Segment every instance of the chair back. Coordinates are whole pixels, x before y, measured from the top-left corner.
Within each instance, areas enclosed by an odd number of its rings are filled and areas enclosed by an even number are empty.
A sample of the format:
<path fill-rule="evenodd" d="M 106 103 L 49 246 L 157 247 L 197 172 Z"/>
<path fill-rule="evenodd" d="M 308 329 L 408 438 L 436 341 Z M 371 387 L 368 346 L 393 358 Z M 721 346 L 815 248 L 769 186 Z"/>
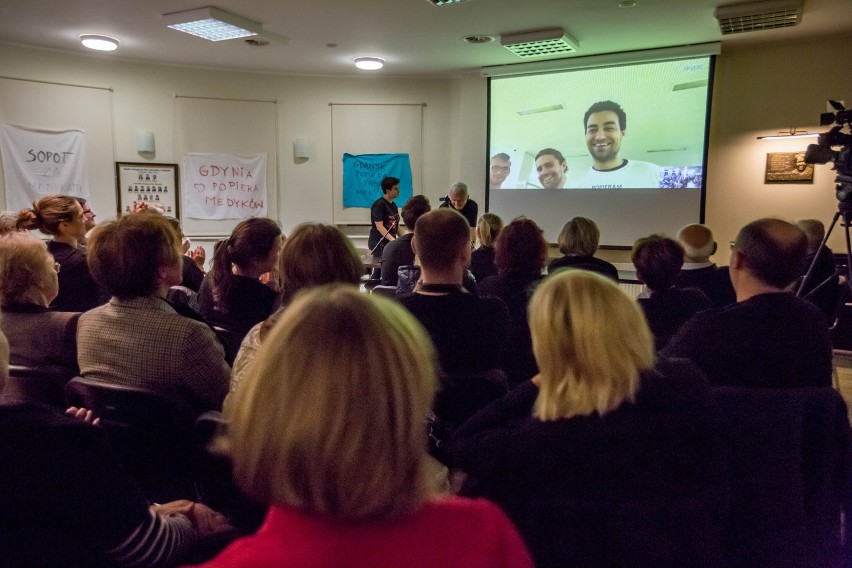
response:
<path fill-rule="evenodd" d="M 440 386 L 435 398 L 433 408 L 434 414 L 452 427 L 459 425 L 489 403 L 502 397 L 508 392 L 508 382 L 506 374 L 503 370 L 496 368 L 478 372 L 445 374 L 440 377 Z"/>
<path fill-rule="evenodd" d="M 66 383 L 76 374 L 73 370 L 59 366 L 49 366 L 31 367 L 16 365 L 9 365 L 9 379 L 0 399 L 3 404 L 40 403 L 64 410 L 66 408 L 64 391 Z"/>
<path fill-rule="evenodd" d="M 393 298 L 396 298 L 397 290 L 397 286 L 379 285 L 374 285 L 370 291 L 371 293 Z"/>
<path fill-rule="evenodd" d="M 844 548 L 841 513 L 850 514 L 850 428 L 845 402 L 838 392 L 829 387 L 773 389 L 714 387 L 713 398 L 721 459 L 727 464 L 730 490 L 730 507 L 725 529 L 726 551 L 725 566 L 736 567 L 767 566 L 836 566 Z"/>
<path fill-rule="evenodd" d="M 179 498 L 178 491 L 186 489 L 189 469 L 189 464 L 193 456 L 193 428 L 196 413 L 182 402 L 164 394 L 129 386 L 118 385 L 83 377 L 75 377 L 68 382 L 65 392 L 68 405 L 88 408 L 98 417 L 112 444 L 128 472 L 139 481 L 149 498 L 166 499 Z M 191 494 L 185 491 L 184 497 Z"/>

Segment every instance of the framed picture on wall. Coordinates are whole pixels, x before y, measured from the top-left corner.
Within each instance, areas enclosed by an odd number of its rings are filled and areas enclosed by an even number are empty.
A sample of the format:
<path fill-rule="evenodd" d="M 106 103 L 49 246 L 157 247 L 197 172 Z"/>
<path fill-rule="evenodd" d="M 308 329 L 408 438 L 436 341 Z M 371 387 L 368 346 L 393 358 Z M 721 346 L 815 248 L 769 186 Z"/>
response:
<path fill-rule="evenodd" d="M 133 204 L 147 203 L 148 207 L 159 209 L 165 215 L 180 219 L 179 203 L 180 205 L 178 164 L 137 163 L 116 162 L 116 177 L 117 207 L 119 215 L 130 213 L 134 208 Z"/>
<path fill-rule="evenodd" d="M 765 175 L 765 183 L 813 183 L 814 169 L 814 165 L 805 162 L 805 151 L 798 152 L 783 152 L 767 153 Z"/>

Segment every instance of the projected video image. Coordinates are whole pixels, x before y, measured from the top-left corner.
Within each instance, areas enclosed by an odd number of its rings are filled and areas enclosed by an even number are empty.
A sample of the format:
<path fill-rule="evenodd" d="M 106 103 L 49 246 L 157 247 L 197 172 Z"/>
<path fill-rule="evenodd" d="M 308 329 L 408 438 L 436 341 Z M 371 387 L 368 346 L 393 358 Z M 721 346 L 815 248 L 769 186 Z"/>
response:
<path fill-rule="evenodd" d="M 705 127 L 710 65 L 709 57 L 517 77 L 497 78 L 491 80 L 489 190 L 534 189 L 544 190 L 581 189 L 700 188 L 703 184 Z"/>
<path fill-rule="evenodd" d="M 522 214 L 537 221 L 549 242 L 555 242 L 564 223 L 576 215 L 593 219 L 600 228 L 602 246 L 631 246 L 636 239 L 656 232 L 673 236 L 682 225 L 701 221 L 706 166 L 704 162 L 708 103 L 713 67 L 713 57 L 709 56 L 525 76 L 494 78 L 490 81 L 490 121 L 487 209 L 507 220 Z"/>

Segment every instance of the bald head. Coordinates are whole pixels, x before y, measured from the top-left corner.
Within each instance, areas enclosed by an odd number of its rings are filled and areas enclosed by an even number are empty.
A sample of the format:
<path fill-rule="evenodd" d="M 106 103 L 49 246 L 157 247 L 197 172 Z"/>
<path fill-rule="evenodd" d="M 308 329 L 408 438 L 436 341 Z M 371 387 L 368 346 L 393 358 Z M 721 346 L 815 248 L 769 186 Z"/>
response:
<path fill-rule="evenodd" d="M 781 289 L 785 288 L 802 274 L 806 262 L 807 248 L 807 238 L 804 232 L 794 224 L 779 219 L 765 218 L 750 223 L 741 229 L 737 236 L 734 247 L 734 252 L 739 255 L 745 266 L 752 275 L 765 284 Z"/>
<path fill-rule="evenodd" d="M 712 231 L 704 225 L 700 224 L 691 224 L 685 226 L 678 231 L 677 236 L 677 240 L 684 249 L 685 253 L 684 258 L 684 262 L 692 262 L 696 263 L 709 261 L 709 257 L 716 252 L 717 247 L 713 237 Z"/>

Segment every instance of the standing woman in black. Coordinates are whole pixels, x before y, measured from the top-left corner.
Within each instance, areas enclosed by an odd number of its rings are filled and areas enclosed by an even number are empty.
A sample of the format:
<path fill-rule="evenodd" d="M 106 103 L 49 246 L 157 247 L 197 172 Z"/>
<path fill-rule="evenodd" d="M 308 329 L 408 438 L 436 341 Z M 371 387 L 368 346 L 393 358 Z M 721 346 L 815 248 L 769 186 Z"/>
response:
<path fill-rule="evenodd" d="M 213 269 L 205 276 L 199 291 L 199 302 L 201 313 L 211 324 L 230 330 L 241 339 L 254 325 L 264 320 L 272 313 L 277 294 L 275 290 L 260 281 L 260 277 L 271 270 L 277 260 L 281 242 L 281 230 L 277 222 L 268 218 L 257 217 L 242 221 L 235 227 L 230 236 L 215 251 Z"/>
<path fill-rule="evenodd" d="M 59 293 L 50 305 L 50 310 L 66 312 L 83 312 L 105 303 L 109 298 L 108 294 L 99 287 L 90 274 L 86 259 L 86 249 L 80 242 L 86 233 L 85 220 L 82 207 L 75 197 L 60 195 L 50 195 L 35 201 L 32 208 L 20 210 L 16 228 L 30 230 L 36 229 L 53 237 L 47 244 L 47 248 L 59 266 L 58 273 Z"/>

